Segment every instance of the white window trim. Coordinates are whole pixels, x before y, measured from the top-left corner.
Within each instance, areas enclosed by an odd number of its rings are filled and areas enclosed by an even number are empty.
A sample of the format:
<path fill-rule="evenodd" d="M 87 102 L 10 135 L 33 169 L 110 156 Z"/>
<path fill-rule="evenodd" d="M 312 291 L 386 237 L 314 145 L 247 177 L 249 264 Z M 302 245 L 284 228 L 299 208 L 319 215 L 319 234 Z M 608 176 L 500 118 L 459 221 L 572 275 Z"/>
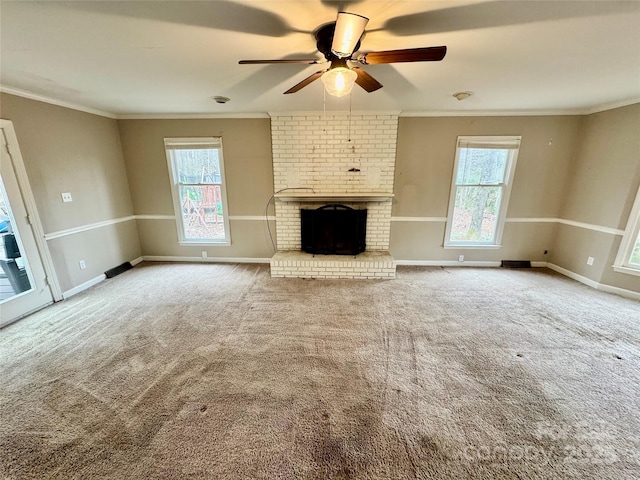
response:
<path fill-rule="evenodd" d="M 170 179 L 172 196 L 174 208 L 178 238 L 178 244 L 182 246 L 231 246 L 231 234 L 229 226 L 229 221 L 228 206 L 226 188 L 226 180 L 223 155 L 222 137 L 178 137 L 180 138 L 167 137 L 164 141 L 165 150 Z M 208 240 L 200 239 L 190 240 L 184 238 L 184 221 L 182 213 L 182 206 L 180 200 L 178 177 L 176 169 L 171 157 L 170 146 L 179 146 L 182 145 L 186 147 L 190 145 L 211 145 L 219 148 L 219 155 L 221 182 L 221 192 L 223 212 L 223 219 L 226 239 L 214 239 Z"/>
<path fill-rule="evenodd" d="M 509 202 L 521 140 L 521 136 L 458 136 L 456 144 L 456 150 L 454 166 L 452 176 L 448 211 L 443 248 L 448 249 L 501 249 L 502 239 Z M 457 189 L 456 181 L 459 158 L 461 148 L 469 148 L 470 146 L 479 148 L 486 147 L 496 148 L 498 146 L 503 146 L 511 149 L 507 162 L 504 183 L 498 185 L 503 187 L 497 219 L 496 234 L 493 242 L 450 241 L 453 214 Z"/>
<path fill-rule="evenodd" d="M 639 188 L 630 214 L 616 258 L 612 267 L 616 272 L 640 276 L 640 267 L 629 263 L 631 252 L 640 231 L 640 188 Z"/>

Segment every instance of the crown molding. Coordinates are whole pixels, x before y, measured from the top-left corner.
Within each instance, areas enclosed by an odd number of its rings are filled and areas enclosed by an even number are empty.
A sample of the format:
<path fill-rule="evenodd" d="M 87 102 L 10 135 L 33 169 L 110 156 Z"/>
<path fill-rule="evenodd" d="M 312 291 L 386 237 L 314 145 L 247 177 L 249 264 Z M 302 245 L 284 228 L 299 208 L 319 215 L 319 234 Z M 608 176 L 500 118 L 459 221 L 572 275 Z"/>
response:
<path fill-rule="evenodd" d="M 264 112 L 239 112 L 235 113 L 213 113 L 191 114 L 118 114 L 115 118 L 119 120 L 163 120 L 186 119 L 265 119 L 270 118 L 268 114 Z"/>
<path fill-rule="evenodd" d="M 579 115 L 585 115 L 584 111 L 573 109 L 568 109 L 564 110 L 477 110 L 471 111 L 467 110 L 463 111 L 404 111 L 399 114 L 400 118 L 423 117 L 485 117 L 508 116 L 556 116 Z"/>
<path fill-rule="evenodd" d="M 340 111 L 325 111 L 319 110 L 317 111 L 272 111 L 268 112 L 268 116 L 272 118 L 277 117 L 310 116 L 330 117 L 341 116 L 347 117 L 350 116 L 373 116 L 377 115 L 386 116 L 400 116 L 401 111 L 397 110 L 387 111 L 353 111 L 351 112 L 342 110 Z"/>
<path fill-rule="evenodd" d="M 398 110 L 388 111 L 289 111 L 255 112 L 208 113 L 178 114 L 145 113 L 139 114 L 118 114 L 97 109 L 83 105 L 65 101 L 0 84 L 0 92 L 104 117 L 120 120 L 164 120 L 187 119 L 258 119 L 288 116 L 319 116 L 324 117 L 370 115 L 398 116 L 402 118 L 421 117 L 466 117 L 509 116 L 544 116 L 589 115 L 635 104 L 640 103 L 640 96 L 609 103 L 583 108 L 572 109 L 528 110 L 481 110 L 439 111 L 402 111 Z"/>
<path fill-rule="evenodd" d="M 574 116 L 588 115 L 640 103 L 640 97 L 636 97 L 615 102 L 582 108 L 568 109 L 528 110 L 475 110 L 453 111 L 402 111 L 399 116 L 402 117 L 458 117 L 503 116 L 559 116 L 576 115 Z"/>
<path fill-rule="evenodd" d="M 8 86 L 0 85 L 0 92 L 66 108 L 118 120 L 139 119 L 213 119 L 217 118 L 224 119 L 243 118 L 269 118 L 269 115 L 265 112 L 233 113 L 213 113 L 191 114 L 118 114 L 101 110 L 70 102 L 68 102 Z"/>
<path fill-rule="evenodd" d="M 623 107 L 635 104 L 640 103 L 640 97 L 632 98 L 616 102 L 609 103 L 596 106 L 590 108 L 585 111 L 585 114 L 592 114 Z"/>
<path fill-rule="evenodd" d="M 25 98 L 74 110 L 96 115 L 113 119 L 117 118 L 116 114 L 96 109 L 82 105 L 64 101 L 41 95 L 15 88 L 2 85 L 0 85 L 0 92 Z"/>

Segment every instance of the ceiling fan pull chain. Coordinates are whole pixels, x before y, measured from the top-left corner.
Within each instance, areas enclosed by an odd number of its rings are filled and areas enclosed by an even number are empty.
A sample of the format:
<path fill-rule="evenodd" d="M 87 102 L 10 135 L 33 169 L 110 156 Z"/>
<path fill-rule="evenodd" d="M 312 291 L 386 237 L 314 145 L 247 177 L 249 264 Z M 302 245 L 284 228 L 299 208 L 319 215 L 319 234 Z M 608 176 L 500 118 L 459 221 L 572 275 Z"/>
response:
<path fill-rule="evenodd" d="M 352 109 L 352 98 L 353 94 L 352 91 L 349 95 L 349 109 L 348 128 L 348 142 L 351 142 L 351 129 Z"/>
<path fill-rule="evenodd" d="M 325 139 L 322 139 L 327 143 L 328 141 L 327 130 L 326 109 L 326 91 L 324 88 L 323 91 L 323 132 L 325 135 Z"/>

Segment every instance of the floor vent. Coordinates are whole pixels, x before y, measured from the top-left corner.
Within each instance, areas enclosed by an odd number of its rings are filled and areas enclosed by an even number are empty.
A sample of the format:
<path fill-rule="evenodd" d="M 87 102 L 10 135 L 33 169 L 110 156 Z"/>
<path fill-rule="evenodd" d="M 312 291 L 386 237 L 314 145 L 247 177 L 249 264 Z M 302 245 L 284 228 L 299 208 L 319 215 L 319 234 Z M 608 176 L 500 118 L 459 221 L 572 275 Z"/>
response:
<path fill-rule="evenodd" d="M 527 260 L 502 260 L 501 263 L 501 267 L 506 268 L 531 268 L 531 262 Z"/>
<path fill-rule="evenodd" d="M 112 278 L 128 270 L 133 268 L 133 267 L 130 262 L 125 262 L 125 263 L 106 271 L 105 274 L 106 278 Z"/>

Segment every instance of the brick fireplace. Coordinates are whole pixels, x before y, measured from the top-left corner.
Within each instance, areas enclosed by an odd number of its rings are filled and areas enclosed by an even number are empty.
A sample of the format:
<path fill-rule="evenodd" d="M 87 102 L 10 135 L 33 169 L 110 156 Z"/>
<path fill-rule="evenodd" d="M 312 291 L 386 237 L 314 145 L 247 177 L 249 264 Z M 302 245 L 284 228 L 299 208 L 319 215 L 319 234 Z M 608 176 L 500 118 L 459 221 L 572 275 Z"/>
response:
<path fill-rule="evenodd" d="M 278 277 L 319 278 L 395 278 L 395 262 L 388 252 L 394 177 L 398 114 L 351 114 L 344 112 L 321 113 L 271 114 L 274 182 L 275 198 L 277 252 L 271 260 L 271 276 Z M 328 203 L 339 203 L 356 208 L 367 208 L 366 251 L 356 256 L 330 255 L 312 255 L 301 251 L 301 208 L 317 208 Z"/>

